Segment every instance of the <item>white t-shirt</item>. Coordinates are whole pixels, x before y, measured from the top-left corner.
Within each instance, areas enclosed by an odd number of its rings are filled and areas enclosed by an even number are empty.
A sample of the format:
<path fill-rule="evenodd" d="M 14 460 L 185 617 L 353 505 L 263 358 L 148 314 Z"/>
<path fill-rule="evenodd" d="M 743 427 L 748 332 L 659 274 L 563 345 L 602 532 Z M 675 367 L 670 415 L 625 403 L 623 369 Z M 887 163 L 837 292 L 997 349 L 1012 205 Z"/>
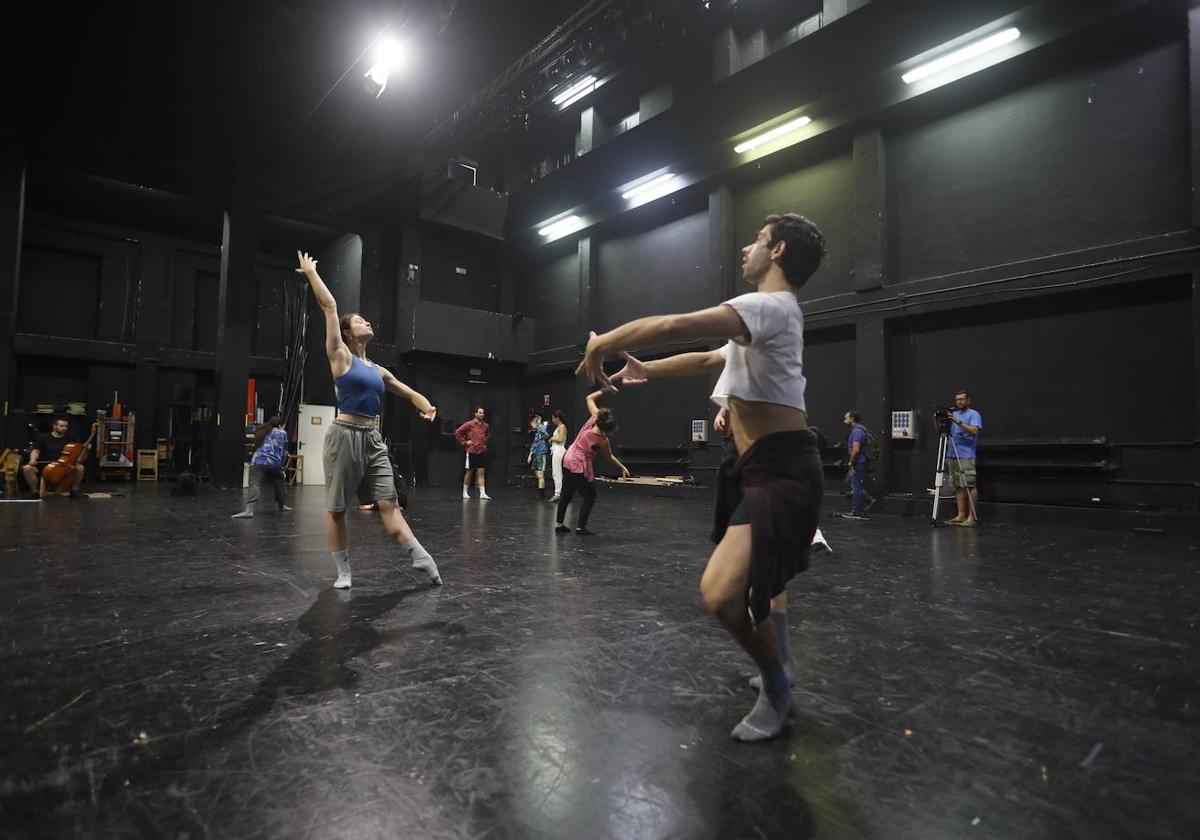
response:
<path fill-rule="evenodd" d="M 731 397 L 747 401 L 777 404 L 805 410 L 805 378 L 803 372 L 803 317 L 797 297 L 790 291 L 748 293 L 724 302 L 737 312 L 746 326 L 750 336 L 748 343 L 740 338 L 730 340 L 721 350 L 726 364 L 710 397 L 723 408 Z"/>

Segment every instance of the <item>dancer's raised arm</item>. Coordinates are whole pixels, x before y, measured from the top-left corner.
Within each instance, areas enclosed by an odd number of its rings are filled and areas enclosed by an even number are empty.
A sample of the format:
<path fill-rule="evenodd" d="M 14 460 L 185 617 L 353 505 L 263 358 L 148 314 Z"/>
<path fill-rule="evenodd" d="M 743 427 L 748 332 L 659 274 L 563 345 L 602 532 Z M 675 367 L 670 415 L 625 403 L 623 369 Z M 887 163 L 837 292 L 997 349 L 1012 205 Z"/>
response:
<path fill-rule="evenodd" d="M 331 293 L 317 272 L 317 261 L 306 252 L 297 251 L 299 266 L 295 271 L 307 280 L 324 317 L 326 329 L 325 349 L 330 363 L 344 369 L 350 366 L 350 352 L 342 338 L 336 301 Z"/>

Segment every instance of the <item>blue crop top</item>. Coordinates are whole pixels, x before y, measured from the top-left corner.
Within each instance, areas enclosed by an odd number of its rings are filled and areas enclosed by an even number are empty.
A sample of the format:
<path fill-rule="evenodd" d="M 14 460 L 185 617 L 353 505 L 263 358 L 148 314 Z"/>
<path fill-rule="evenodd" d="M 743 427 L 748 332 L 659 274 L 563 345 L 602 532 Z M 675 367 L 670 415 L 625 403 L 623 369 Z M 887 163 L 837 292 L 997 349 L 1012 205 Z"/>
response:
<path fill-rule="evenodd" d="M 334 380 L 338 412 L 371 418 L 378 417 L 382 396 L 386 387 L 381 374 L 376 365 L 367 365 L 358 356 L 352 356 L 352 364 L 348 371 Z"/>

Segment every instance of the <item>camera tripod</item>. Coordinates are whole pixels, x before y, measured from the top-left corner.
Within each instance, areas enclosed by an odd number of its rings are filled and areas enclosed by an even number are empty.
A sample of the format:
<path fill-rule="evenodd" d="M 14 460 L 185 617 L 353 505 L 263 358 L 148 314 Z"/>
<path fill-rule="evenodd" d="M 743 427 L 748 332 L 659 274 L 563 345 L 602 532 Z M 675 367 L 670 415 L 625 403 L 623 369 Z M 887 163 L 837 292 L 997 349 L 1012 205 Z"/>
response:
<path fill-rule="evenodd" d="M 951 435 L 948 422 L 943 421 L 940 425 L 935 479 L 933 509 L 931 515 L 931 526 L 938 527 L 942 525 L 938 517 L 938 511 L 941 498 L 941 489 L 949 470 L 949 454 L 952 450 L 954 463 L 961 472 L 962 468 L 958 458 L 958 451 Z M 978 519 L 969 487 L 967 493 L 967 500 L 970 507 L 972 519 Z"/>

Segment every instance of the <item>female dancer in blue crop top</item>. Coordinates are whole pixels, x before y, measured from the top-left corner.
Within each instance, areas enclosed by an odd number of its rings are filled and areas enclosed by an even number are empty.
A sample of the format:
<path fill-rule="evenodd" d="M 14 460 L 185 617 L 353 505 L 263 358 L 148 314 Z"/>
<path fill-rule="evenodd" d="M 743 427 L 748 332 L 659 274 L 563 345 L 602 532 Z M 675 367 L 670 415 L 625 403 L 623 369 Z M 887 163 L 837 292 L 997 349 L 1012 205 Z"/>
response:
<path fill-rule="evenodd" d="M 433 421 L 437 410 L 426 398 L 398 380 L 388 370 L 367 360 L 365 347 L 374 336 L 370 323 L 356 312 L 339 316 L 335 300 L 317 272 L 317 261 L 307 253 L 297 252 L 299 266 L 295 271 L 306 278 L 324 315 L 326 330 L 325 347 L 336 389 L 337 417 L 325 436 L 323 459 L 326 487 L 326 535 L 338 573 L 335 588 L 345 589 L 351 587 L 351 571 L 347 554 L 346 509 L 354 504 L 354 494 L 360 503 L 376 502 L 387 533 L 396 540 L 414 568 L 427 574 L 434 584 L 442 584 L 434 558 L 419 544 L 398 506 L 392 466 L 376 423 L 385 389 L 410 401 L 425 421 Z"/>

